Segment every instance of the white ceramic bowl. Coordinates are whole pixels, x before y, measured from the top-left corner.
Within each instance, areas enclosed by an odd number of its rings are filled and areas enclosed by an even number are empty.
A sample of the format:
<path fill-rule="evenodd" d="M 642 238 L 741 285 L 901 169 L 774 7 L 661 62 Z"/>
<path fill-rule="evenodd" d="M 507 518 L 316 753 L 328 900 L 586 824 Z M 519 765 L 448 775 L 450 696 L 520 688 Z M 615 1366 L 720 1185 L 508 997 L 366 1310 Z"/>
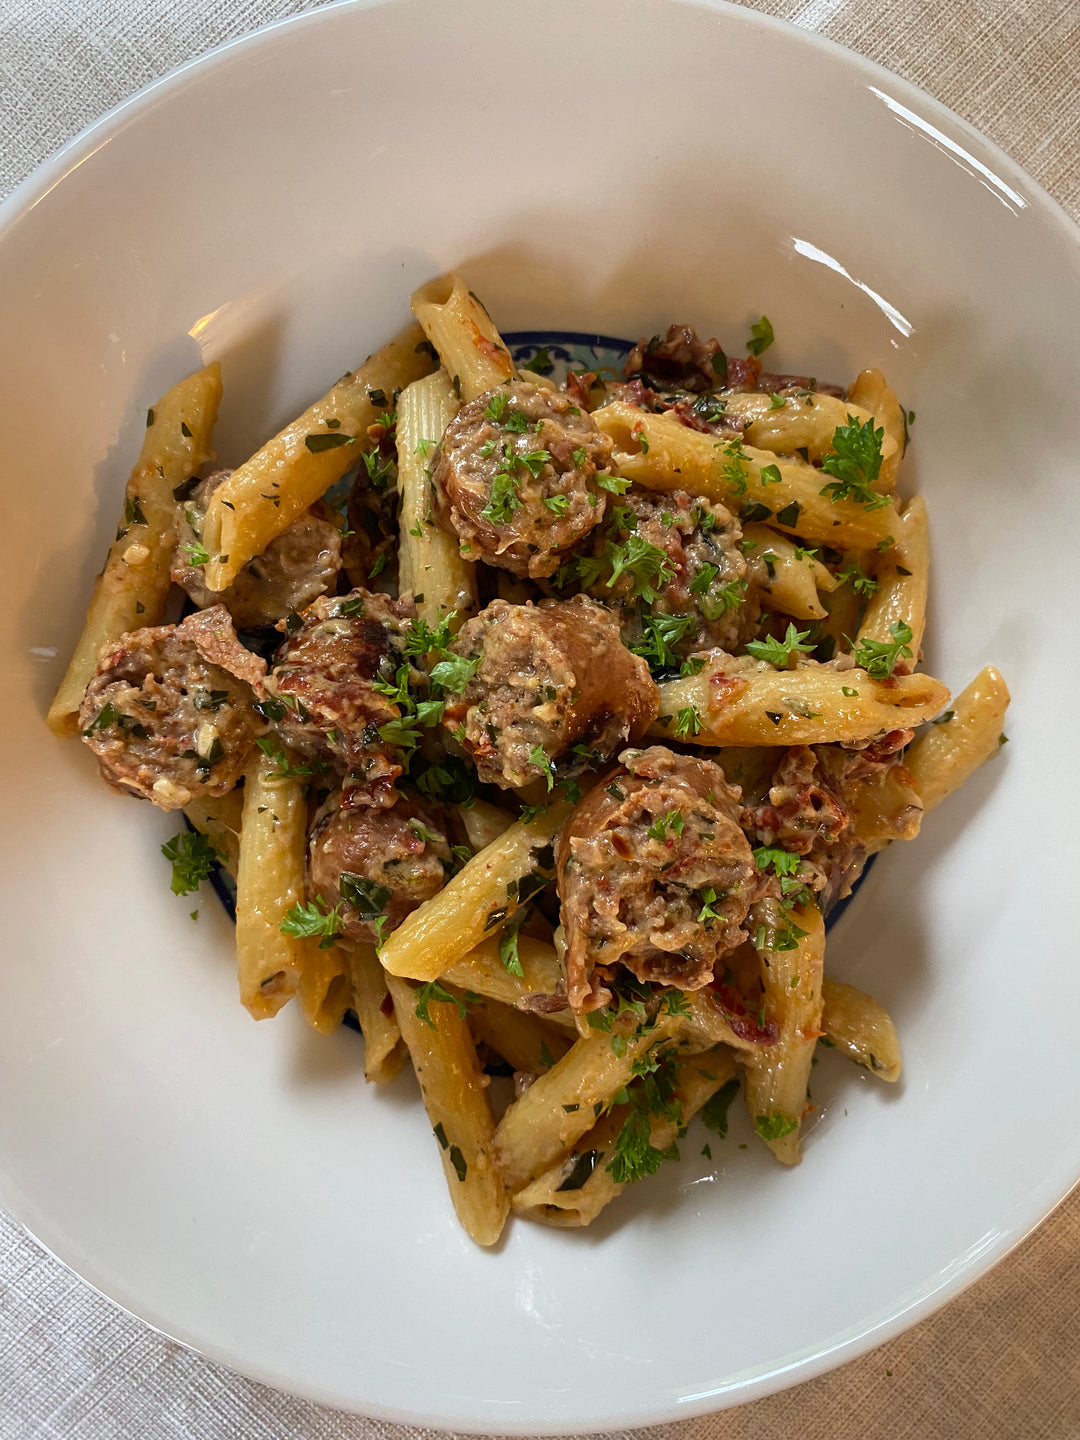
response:
<path fill-rule="evenodd" d="M 742 9 L 661 0 L 399 3 L 325 8 L 216 53 L 125 104 L 47 165 L 3 207 L 0 249 L 5 931 L 0 1026 L 3 1203 L 78 1273 L 154 1325 L 255 1377 L 349 1409 L 471 1430 L 545 1432 L 646 1423 L 732 1404 L 822 1371 L 912 1323 L 983 1271 L 1046 1213 L 1080 1174 L 1080 980 L 1071 751 L 1078 702 L 1071 605 L 1077 515 L 1075 397 L 1080 386 L 1078 234 L 1017 167 L 938 105 L 864 60 Z M 411 287 L 460 266 L 505 328 L 556 326 L 635 336 L 684 317 L 738 345 L 763 309 L 775 324 L 774 365 L 842 379 L 876 362 L 918 415 L 907 476 L 927 492 L 936 542 L 928 666 L 958 688 L 987 660 L 1003 668 L 1015 693 L 1008 752 L 927 823 L 919 843 L 884 856 L 830 941 L 830 970 L 877 993 L 899 1022 L 907 1076 L 895 1093 L 823 1061 L 813 1087 L 825 1111 L 794 1174 L 735 1134 L 705 1162 L 696 1145 L 587 1233 L 515 1227 L 497 1254 L 479 1253 L 455 1226 L 422 1110 L 410 1082 L 383 1094 L 364 1089 L 354 1034 L 316 1038 L 293 1013 L 256 1027 L 235 1002 L 227 919 L 209 897 L 193 925 L 157 851 L 176 823 L 102 789 L 84 747 L 53 741 L 42 722 L 107 542 L 149 401 L 204 358 L 222 358 L 226 383 L 219 453 L 235 461 L 404 321 Z"/>

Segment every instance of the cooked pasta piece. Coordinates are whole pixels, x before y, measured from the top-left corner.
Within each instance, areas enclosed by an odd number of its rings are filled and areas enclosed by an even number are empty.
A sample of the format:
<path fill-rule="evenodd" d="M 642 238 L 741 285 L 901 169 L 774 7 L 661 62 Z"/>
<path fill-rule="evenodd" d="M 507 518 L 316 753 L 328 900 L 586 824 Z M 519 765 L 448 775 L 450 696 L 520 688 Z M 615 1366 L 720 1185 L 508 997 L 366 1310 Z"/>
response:
<path fill-rule="evenodd" d="M 907 750 L 905 760 L 927 813 L 968 779 L 987 760 L 997 753 L 1004 738 L 1001 729 L 1010 696 L 1002 675 L 992 666 L 986 666 L 954 700 L 952 711 L 926 730 Z"/>
<path fill-rule="evenodd" d="M 796 545 L 791 539 L 760 523 L 749 522 L 743 526 L 743 547 L 749 556 L 758 559 L 764 564 L 767 578 L 759 587 L 768 598 L 770 608 L 786 615 L 802 619 L 824 619 L 828 613 L 819 596 L 819 591 L 831 592 L 836 589 L 837 581 L 827 567 L 810 552 Z"/>
<path fill-rule="evenodd" d="M 356 464 L 362 452 L 372 447 L 366 429 L 378 421 L 380 414 L 393 408 L 395 393 L 432 369 L 432 359 L 419 328 L 414 325 L 376 352 L 267 443 L 214 490 L 203 521 L 203 545 L 210 558 L 204 564 L 205 582 L 211 591 L 221 591 L 231 584 L 240 571 Z"/>
<path fill-rule="evenodd" d="M 614 1158 L 621 1133 L 631 1114 L 631 1108 L 622 1104 L 603 1116 L 563 1159 L 554 1164 L 512 1197 L 513 1213 L 558 1228 L 576 1228 L 591 1223 L 603 1209 L 625 1189 L 628 1181 L 616 1178 L 618 1167 Z M 660 1155 L 669 1150 L 685 1126 L 724 1085 L 732 1083 L 737 1069 L 729 1051 L 719 1048 L 677 1061 L 674 1091 L 678 1117 L 663 1114 L 652 1117 L 648 1134 L 648 1146 Z"/>
<path fill-rule="evenodd" d="M 925 625 L 929 572 L 929 541 L 926 508 L 921 495 L 908 502 L 899 518 L 894 545 L 882 558 L 876 572 L 876 588 L 868 603 L 858 636 L 859 642 L 870 641 L 888 644 L 906 625 L 912 632 L 907 644 L 912 656 L 898 658 L 895 674 L 910 673 L 919 657 Z"/>
<path fill-rule="evenodd" d="M 543 1011 L 546 1019 L 565 1028 L 575 1029 L 575 1022 L 561 992 L 565 985 L 565 973 L 553 945 L 520 933 L 517 948 L 521 976 L 507 970 L 500 956 L 500 938 L 492 934 L 459 959 L 447 963 L 439 977 L 455 985 L 510 1006 L 529 1004 L 533 997 L 554 998 L 553 1009 Z"/>
<path fill-rule="evenodd" d="M 470 846 L 476 851 L 481 850 L 499 838 L 518 818 L 510 811 L 477 797 L 468 804 L 456 806 L 456 813 L 463 826 Z"/>
<path fill-rule="evenodd" d="M 337 942 L 344 956 L 351 982 L 352 1002 L 364 1040 L 365 1050 L 364 1066 L 366 1080 L 384 1085 L 395 1078 L 402 1068 L 407 1053 L 401 1039 L 401 1032 L 387 985 L 386 976 L 372 944 L 342 939 Z"/>
<path fill-rule="evenodd" d="M 517 909 L 517 885 L 537 870 L 537 854 L 549 844 L 571 808 L 566 802 L 557 802 L 529 822 L 517 821 L 498 839 L 468 861 L 440 892 L 413 911 L 390 936 L 381 952 L 382 963 L 390 973 L 424 981 L 434 980 L 467 954 Z"/>
<path fill-rule="evenodd" d="M 178 383 L 149 409 L 141 453 L 128 481 L 123 512 L 103 570 L 96 580 L 82 635 L 47 715 L 48 725 L 59 737 L 76 735 L 79 707 L 103 648 L 116 642 L 126 632 L 161 623 L 171 583 L 170 570 L 175 542 L 176 490 L 190 480 L 211 455 L 211 442 L 222 391 L 220 365 L 215 362 Z"/>
<path fill-rule="evenodd" d="M 237 881 L 236 918 L 237 967 L 241 1001 L 256 1020 L 274 1016 L 296 992 L 305 963 L 308 942 L 280 930 L 288 910 L 304 900 L 304 877 L 307 841 L 307 801 L 304 781 L 280 773 L 280 760 L 259 750 L 248 764 L 245 779 Z"/>
<path fill-rule="evenodd" d="M 399 583 L 401 591 L 414 591 L 419 617 L 433 626 L 449 612 L 455 612 L 455 629 L 476 609 L 475 565 L 462 557 L 456 538 L 436 524 L 430 466 L 434 448 L 460 406 L 445 370 L 440 370 L 405 387 L 399 399 L 397 409 L 398 492 L 401 498 L 399 542 Z"/>
<path fill-rule="evenodd" d="M 596 425 L 616 441 L 613 464 L 619 474 L 657 491 L 684 490 L 729 505 L 735 500 L 750 508 L 750 518 L 760 519 L 788 533 L 843 549 L 871 548 L 896 532 L 897 512 L 891 501 L 871 509 L 851 498 L 835 500 L 825 492 L 829 478 L 809 463 L 743 445 L 738 441 L 724 442 L 690 428 L 668 415 L 647 413 L 620 401 L 593 412 Z"/>
<path fill-rule="evenodd" d="M 766 1014 L 780 1026 L 777 1044 L 761 1048 L 755 1062 L 745 1066 L 745 1099 L 755 1129 L 781 1163 L 791 1165 L 799 1163 L 799 1130 L 807 1105 L 807 1088 L 816 1041 L 821 1033 L 824 926 L 818 907 L 811 905 L 785 910 L 774 900 L 757 901 L 751 914 L 757 931 Z"/>
<path fill-rule="evenodd" d="M 409 1051 L 440 1152 L 445 1177 L 455 1211 L 470 1237 L 484 1247 L 497 1242 L 508 1212 L 508 1199 L 493 1154 L 495 1127 L 490 1100 L 462 1004 L 429 999 L 426 1010 L 418 1013 L 420 990 L 404 980 L 389 975 L 387 982 L 402 1035 Z"/>
<path fill-rule="evenodd" d="M 880 370 L 869 368 L 861 371 L 849 390 L 849 398 L 853 407 L 858 406 L 871 413 L 879 426 L 884 429 L 885 439 L 882 449 L 882 461 L 878 484 L 883 491 L 891 491 L 895 485 L 899 464 L 906 450 L 907 430 L 904 410 Z"/>
<path fill-rule="evenodd" d="M 485 308 L 456 275 L 448 275 L 428 283 L 413 293 L 411 309 L 437 353 L 459 399 L 467 402 L 515 376 L 514 365 L 505 344 Z"/>
<path fill-rule="evenodd" d="M 868 740 L 880 732 L 919 724 L 937 714 L 948 700 L 948 690 L 938 681 L 922 673 L 877 680 L 858 667 L 839 671 L 828 665 L 804 665 L 792 670 L 778 670 L 766 662 L 714 651 L 700 673 L 661 683 L 661 715 L 649 733 L 662 737 L 683 710 L 692 707 L 701 725 L 692 740 L 702 746 L 783 746 Z"/>
<path fill-rule="evenodd" d="M 337 944 L 326 946 L 309 942 L 305 946 L 304 959 L 296 994 L 297 1000 L 306 1021 L 321 1034 L 331 1034 L 342 1022 L 346 1011 L 353 1004 L 351 979 L 346 958 Z"/>
<path fill-rule="evenodd" d="M 496 1131 L 496 1156 L 508 1190 L 517 1191 L 568 1152 L 633 1076 L 633 1067 L 653 1046 L 670 1040 L 678 1024 L 671 1015 L 662 1015 L 653 1027 L 627 1037 L 618 1054 L 612 1044 L 613 1035 L 600 1031 L 579 1039 L 556 1065 L 544 1073 L 507 1109 Z"/>
<path fill-rule="evenodd" d="M 882 1080 L 893 1082 L 899 1079 L 902 1066 L 898 1039 L 894 1023 L 886 1010 L 875 999 L 852 986 L 824 977 L 822 984 L 823 1010 L 822 1019 L 823 1043 L 835 1048 Z"/>
<path fill-rule="evenodd" d="M 196 797 L 184 807 L 183 813 L 192 826 L 212 842 L 220 855 L 223 868 L 235 880 L 238 866 L 243 802 L 243 790 L 239 787 L 220 797 Z"/>
<path fill-rule="evenodd" d="M 809 395 L 789 394 L 783 397 L 784 404 L 776 406 L 771 396 L 756 393 L 738 394 L 723 397 L 726 411 L 747 421 L 744 438 L 752 446 L 779 454 L 792 455 L 805 448 L 810 462 L 818 461 L 832 449 L 836 430 L 854 420 L 864 425 L 875 418 L 871 408 L 858 403 L 816 392 Z M 895 463 L 902 448 L 902 429 L 899 446 L 894 435 L 886 428 L 882 441 L 882 461 L 877 488 L 883 491 L 891 490 L 895 481 Z M 888 473 L 888 484 L 881 478 Z"/>
<path fill-rule="evenodd" d="M 552 1065 L 565 1054 L 573 1042 L 568 1031 L 543 1019 L 492 999 L 488 999 L 470 1012 L 469 1021 L 474 1037 L 485 1044 L 517 1071 L 537 1075 Z"/>

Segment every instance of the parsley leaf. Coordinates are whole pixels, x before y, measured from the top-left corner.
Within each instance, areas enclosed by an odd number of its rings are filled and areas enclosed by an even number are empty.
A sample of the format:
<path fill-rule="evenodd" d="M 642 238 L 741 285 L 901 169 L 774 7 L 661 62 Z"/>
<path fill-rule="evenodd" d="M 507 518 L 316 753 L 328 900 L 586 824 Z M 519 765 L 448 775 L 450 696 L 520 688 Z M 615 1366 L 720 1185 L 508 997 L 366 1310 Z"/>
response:
<path fill-rule="evenodd" d="M 499 469 L 494 474 L 489 502 L 480 513 L 485 517 L 498 525 L 507 524 L 515 511 L 522 506 L 516 482 L 509 470 Z"/>
<path fill-rule="evenodd" d="M 748 642 L 744 649 L 755 658 L 769 662 L 778 668 L 790 668 L 792 658 L 799 652 L 807 653 L 815 649 L 813 644 L 804 643 L 810 634 L 810 629 L 798 631 L 793 622 L 789 621 L 784 639 L 780 640 L 775 637 L 762 640 Z"/>
<path fill-rule="evenodd" d="M 534 355 L 529 358 L 522 359 L 517 362 L 518 368 L 531 371 L 538 374 L 545 375 L 549 374 L 554 367 L 547 347 L 538 347 Z"/>
<path fill-rule="evenodd" d="M 607 558 L 613 570 L 606 587 L 611 589 L 624 573 L 631 579 L 631 594 L 642 598 L 651 604 L 660 597 L 656 585 L 665 585 L 675 578 L 675 572 L 667 553 L 636 534 L 631 534 L 625 542 L 608 545 Z"/>
<path fill-rule="evenodd" d="M 461 694 L 475 676 L 482 660 L 482 654 L 469 658 L 450 653 L 432 668 L 431 675 L 431 682 L 446 693 Z"/>
<path fill-rule="evenodd" d="M 337 431 L 308 434 L 305 438 L 306 448 L 312 453 L 319 453 L 354 443 L 357 437 Z"/>
<path fill-rule="evenodd" d="M 172 865 L 171 889 L 174 894 L 185 895 L 198 889 L 202 881 L 209 877 L 215 867 L 224 857 L 217 847 L 204 835 L 197 832 L 183 831 L 161 846 L 161 852 Z"/>
<path fill-rule="evenodd" d="M 864 424 L 848 413 L 847 424 L 835 428 L 831 450 L 822 457 L 821 470 L 836 478 L 819 492 L 836 500 L 850 499 L 862 504 L 869 512 L 889 504 L 888 496 L 874 490 L 871 483 L 879 477 L 882 458 L 883 427 L 875 429 L 872 416 Z"/>
<path fill-rule="evenodd" d="M 762 315 L 760 320 L 751 325 L 751 336 L 747 343 L 747 351 L 757 357 L 773 344 L 775 338 L 772 325 L 767 316 Z"/>
<path fill-rule="evenodd" d="M 657 818 L 648 830 L 648 837 L 660 841 L 664 841 L 668 828 L 677 836 L 682 836 L 684 825 L 683 815 L 677 808 L 673 808 L 664 815 Z"/>
<path fill-rule="evenodd" d="M 893 643 L 876 641 L 869 639 L 861 640 L 854 646 L 853 655 L 856 665 L 864 669 L 871 678 L 884 679 L 891 676 L 899 659 L 912 657 L 910 643 L 913 637 L 912 629 L 906 622 L 897 621 L 889 628 L 893 638 Z"/>
<path fill-rule="evenodd" d="M 528 907 L 523 907 L 504 926 L 498 942 L 498 953 L 504 968 L 507 972 L 520 978 L 525 978 L 519 954 L 518 939 L 520 930 L 528 914 Z"/>
<path fill-rule="evenodd" d="M 733 1078 L 725 1083 L 706 1103 L 699 1112 L 706 1127 L 725 1138 L 728 1131 L 728 1115 L 731 1104 L 739 1090 L 739 1081 Z"/>
<path fill-rule="evenodd" d="M 676 738 L 685 739 L 701 732 L 702 726 L 701 714 L 693 704 L 680 709 L 677 713 L 673 734 Z"/>
<path fill-rule="evenodd" d="M 867 597 L 873 596 L 878 587 L 878 581 L 865 573 L 858 564 L 852 561 L 839 572 L 836 577 L 839 584 L 850 584 L 855 594 Z"/>
<path fill-rule="evenodd" d="M 781 1114 L 770 1115 L 756 1115 L 754 1123 L 757 1134 L 766 1141 L 772 1141 L 777 1140 L 798 1129 L 799 1122 L 796 1118 Z"/>
<path fill-rule="evenodd" d="M 294 904 L 286 913 L 279 926 L 282 933 L 304 939 L 322 937 L 322 948 L 326 948 L 344 929 L 340 904 L 329 911 L 319 908 L 326 903 L 319 894 L 315 902 Z"/>
<path fill-rule="evenodd" d="M 430 1003 L 443 1003 L 455 1005 L 462 1020 L 467 1017 L 469 1010 L 484 1002 L 467 991 L 460 996 L 450 991 L 437 980 L 419 985 L 416 990 L 417 1003 L 415 1010 L 415 1016 L 430 1028 L 435 1029 L 435 1022 L 430 1018 L 429 1007 Z"/>

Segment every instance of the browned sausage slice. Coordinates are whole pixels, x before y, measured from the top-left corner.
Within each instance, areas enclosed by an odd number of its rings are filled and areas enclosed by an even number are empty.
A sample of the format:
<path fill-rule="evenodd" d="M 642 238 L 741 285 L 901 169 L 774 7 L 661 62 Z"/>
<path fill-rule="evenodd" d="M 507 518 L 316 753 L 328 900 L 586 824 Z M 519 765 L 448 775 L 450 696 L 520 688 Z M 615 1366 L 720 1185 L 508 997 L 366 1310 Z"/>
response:
<path fill-rule="evenodd" d="M 341 791 L 330 796 L 317 816 L 310 836 L 308 892 L 331 908 L 342 902 L 346 935 L 358 940 L 379 941 L 396 928 L 409 913 L 441 889 L 453 863 L 443 813 L 413 796 L 400 794 L 390 808 L 343 809 Z"/>
<path fill-rule="evenodd" d="M 712 981 L 722 960 L 747 937 L 742 925 L 760 883 L 750 847 L 740 827 L 740 791 L 728 784 L 720 766 L 654 746 L 644 751 L 624 750 L 619 768 L 594 788 L 576 808 L 560 838 L 556 861 L 562 920 L 566 935 L 568 992 L 572 1008 L 580 1012 L 595 1009 L 611 998 L 607 985 L 619 963 L 641 980 L 691 991 Z"/>
<path fill-rule="evenodd" d="M 462 554 L 523 576 L 542 577 L 553 574 L 569 550 L 603 520 L 607 493 L 595 478 L 609 466 L 614 442 L 597 428 L 589 414 L 564 395 L 519 380 L 490 391 L 464 406 L 447 428 L 436 454 L 433 471 L 441 521 L 460 538 Z"/>
<path fill-rule="evenodd" d="M 97 756 L 102 775 L 112 786 L 150 800 L 164 810 L 179 809 L 196 796 L 225 795 L 236 783 L 262 723 L 253 706 L 253 689 L 261 694 L 266 663 L 239 644 L 229 612 L 221 605 L 190 615 L 181 625 L 150 627 L 129 633 L 104 652 L 79 709 L 83 738 Z"/>
<path fill-rule="evenodd" d="M 480 779 L 504 788 L 519 787 L 539 777 L 550 778 L 556 762 L 564 776 L 606 761 L 625 740 L 639 738 L 658 713 L 659 693 L 645 662 L 624 648 L 615 615 L 587 597 L 579 595 L 572 600 L 520 605 L 497 599 L 462 628 L 453 645 L 454 652 L 475 662 L 475 672 L 458 701 L 447 704 L 443 722 L 475 762 Z"/>
<path fill-rule="evenodd" d="M 341 563 L 341 537 L 326 508 L 317 502 L 245 566 L 232 584 L 218 594 L 207 589 L 203 567 L 191 563 L 201 541 L 201 520 L 213 492 L 233 472 L 222 469 L 205 478 L 179 507 L 176 546 L 171 576 L 200 608 L 223 602 L 241 630 L 272 625 L 292 612 L 299 611 L 335 586 Z"/>

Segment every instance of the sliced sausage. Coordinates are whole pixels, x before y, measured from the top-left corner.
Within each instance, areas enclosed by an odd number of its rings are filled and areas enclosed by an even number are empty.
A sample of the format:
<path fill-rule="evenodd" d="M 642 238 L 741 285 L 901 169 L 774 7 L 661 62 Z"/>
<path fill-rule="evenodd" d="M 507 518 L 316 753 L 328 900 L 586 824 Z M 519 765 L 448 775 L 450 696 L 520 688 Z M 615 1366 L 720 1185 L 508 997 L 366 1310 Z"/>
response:
<path fill-rule="evenodd" d="M 401 667 L 409 665 L 404 653 L 404 635 L 417 610 L 409 597 L 396 601 L 385 594 L 357 589 L 342 597 L 321 597 L 291 622 L 285 622 L 287 637 L 276 653 L 267 688 L 271 692 L 274 722 L 288 745 L 308 757 L 346 774 L 349 804 L 392 804 L 394 783 L 401 770 L 393 742 L 380 734 L 380 728 L 401 718 L 401 708 L 380 686 L 394 687 Z"/>
<path fill-rule="evenodd" d="M 640 737 L 659 711 L 659 693 L 644 661 L 630 653 L 621 642 L 617 620 L 612 613 L 583 595 L 566 602 L 548 600 L 520 605 L 497 599 L 464 625 L 451 649 L 473 663 L 473 674 L 458 700 L 447 704 L 443 724 L 472 757 L 481 780 L 504 788 L 519 787 L 542 776 L 550 780 L 555 762 L 565 777 L 607 760 L 624 741 Z"/>
<path fill-rule="evenodd" d="M 200 608 L 225 603 L 239 629 L 266 627 L 301 609 L 335 587 L 341 564 L 341 535 L 327 508 L 318 502 L 269 544 L 264 552 L 250 560 L 230 586 L 220 593 L 208 590 L 202 566 L 190 563 L 195 549 L 201 542 L 202 520 L 213 492 L 233 472 L 221 469 L 204 479 L 178 509 L 177 542 L 171 577 Z"/>
<path fill-rule="evenodd" d="M 750 848 L 740 826 L 740 791 L 727 783 L 720 766 L 654 746 L 644 751 L 624 750 L 617 768 L 582 799 L 562 832 L 556 856 L 558 890 L 567 942 L 566 960 L 569 998 L 575 1012 L 593 1010 L 610 1000 L 609 984 L 620 962 L 640 980 L 688 990 L 702 988 L 722 971 L 723 958 L 747 938 L 742 926 L 760 884 Z"/>
<path fill-rule="evenodd" d="M 399 794 L 391 807 L 343 808 L 341 791 L 332 794 L 318 812 L 310 837 L 308 868 L 308 895 L 331 908 L 342 902 L 345 933 L 353 939 L 379 941 L 397 927 L 407 915 L 442 888 L 452 867 L 452 853 L 446 833 L 446 818 L 440 810 L 412 795 Z M 386 917 L 380 926 L 378 916 Z"/>
<path fill-rule="evenodd" d="M 721 504 L 678 491 L 659 493 L 634 485 L 613 509 L 603 535 L 594 537 L 593 549 L 598 561 L 612 554 L 612 546 L 626 546 L 634 536 L 662 554 L 665 563 L 661 574 L 655 565 L 648 576 L 656 598 L 647 604 L 641 599 L 640 577 L 631 566 L 615 578 L 612 563 L 596 564 L 596 578 L 588 587 L 590 594 L 618 607 L 625 640 L 637 648 L 648 630 L 648 618 L 674 617 L 672 625 L 660 625 L 668 648 L 679 658 L 704 648 L 717 647 L 733 652 L 755 633 L 760 607 L 748 573 L 747 560 L 738 544 L 743 534 L 738 520 Z"/>
<path fill-rule="evenodd" d="M 102 775 L 112 786 L 150 800 L 164 810 L 179 809 L 197 796 L 222 796 L 235 786 L 253 743 L 264 727 L 252 703 L 262 687 L 266 663 L 239 644 L 229 612 L 221 605 L 194 614 L 178 625 L 151 627 L 128 633 L 104 653 L 83 698 L 79 718 L 84 740 L 96 754 Z"/>
<path fill-rule="evenodd" d="M 603 520 L 607 495 L 596 476 L 608 470 L 614 442 L 598 429 L 588 413 L 563 394 L 518 380 L 485 393 L 462 408 L 446 430 L 435 456 L 433 475 L 441 522 L 459 537 L 462 555 L 532 578 L 553 575 L 569 550 Z"/>

